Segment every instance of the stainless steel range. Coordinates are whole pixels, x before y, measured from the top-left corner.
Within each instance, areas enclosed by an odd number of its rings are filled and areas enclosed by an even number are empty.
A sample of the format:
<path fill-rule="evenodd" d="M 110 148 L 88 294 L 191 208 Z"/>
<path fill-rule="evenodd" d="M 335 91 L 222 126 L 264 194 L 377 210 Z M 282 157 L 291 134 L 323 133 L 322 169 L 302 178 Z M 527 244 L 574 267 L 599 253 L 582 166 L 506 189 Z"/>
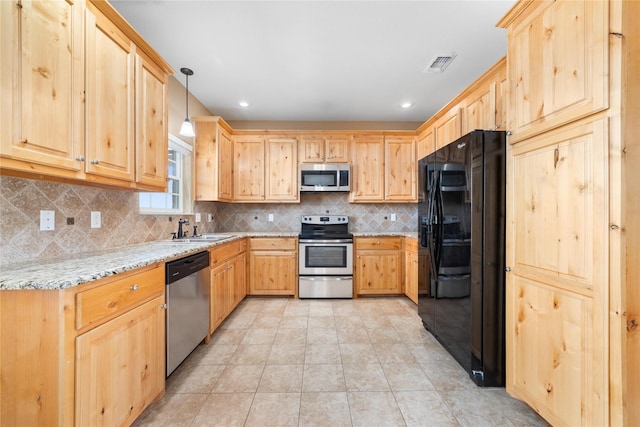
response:
<path fill-rule="evenodd" d="M 339 215 L 311 215 L 302 217 L 301 232 L 299 236 L 299 298 L 353 298 L 353 235 L 348 232 L 348 217 Z"/>

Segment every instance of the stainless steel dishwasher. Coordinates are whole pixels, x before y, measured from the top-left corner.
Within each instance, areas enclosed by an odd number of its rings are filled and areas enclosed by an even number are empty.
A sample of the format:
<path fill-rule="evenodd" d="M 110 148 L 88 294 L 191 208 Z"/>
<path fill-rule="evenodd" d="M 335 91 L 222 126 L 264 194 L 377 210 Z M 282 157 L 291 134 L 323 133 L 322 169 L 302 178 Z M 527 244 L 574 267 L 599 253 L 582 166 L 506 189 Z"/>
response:
<path fill-rule="evenodd" d="M 166 263 L 166 301 L 167 305 L 166 316 L 166 376 L 168 377 L 197 346 L 208 335 L 209 323 L 209 300 L 210 288 L 209 253 L 205 251 L 178 260 Z"/>

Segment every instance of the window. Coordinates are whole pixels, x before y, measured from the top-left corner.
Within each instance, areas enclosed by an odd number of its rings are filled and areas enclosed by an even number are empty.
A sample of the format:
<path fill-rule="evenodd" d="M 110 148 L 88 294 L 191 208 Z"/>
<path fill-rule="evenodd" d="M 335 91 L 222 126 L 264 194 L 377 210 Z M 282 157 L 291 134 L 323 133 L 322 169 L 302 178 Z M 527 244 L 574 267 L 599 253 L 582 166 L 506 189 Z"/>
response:
<path fill-rule="evenodd" d="M 170 133 L 169 138 L 168 163 L 168 173 L 167 192 L 162 193 L 158 192 L 145 192 L 139 193 L 139 205 L 141 214 L 183 214 L 192 212 L 192 198 L 189 190 L 190 186 L 189 172 L 191 169 L 191 157 L 192 147 L 188 144 Z"/>

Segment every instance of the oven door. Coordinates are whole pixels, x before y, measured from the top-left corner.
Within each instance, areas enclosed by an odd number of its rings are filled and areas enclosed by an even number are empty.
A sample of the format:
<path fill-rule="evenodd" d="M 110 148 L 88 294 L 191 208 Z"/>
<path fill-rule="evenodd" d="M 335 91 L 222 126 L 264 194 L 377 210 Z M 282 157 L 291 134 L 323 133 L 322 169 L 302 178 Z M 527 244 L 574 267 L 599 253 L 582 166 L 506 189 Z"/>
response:
<path fill-rule="evenodd" d="M 299 275 L 353 275 L 353 244 L 351 240 L 311 240 L 301 239 L 299 245 Z"/>

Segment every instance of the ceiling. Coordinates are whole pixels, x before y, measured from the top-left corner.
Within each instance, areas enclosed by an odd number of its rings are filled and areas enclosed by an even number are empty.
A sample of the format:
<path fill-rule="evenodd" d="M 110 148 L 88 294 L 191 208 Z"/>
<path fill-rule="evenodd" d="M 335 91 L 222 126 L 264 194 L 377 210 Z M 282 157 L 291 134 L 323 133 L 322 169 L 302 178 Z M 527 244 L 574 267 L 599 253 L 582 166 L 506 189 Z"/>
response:
<path fill-rule="evenodd" d="M 513 4 L 513 0 L 435 1 L 273 1 L 111 0 L 112 4 L 176 71 L 175 77 L 184 84 L 184 76 L 178 71 L 182 67 L 192 68 L 194 75 L 189 78 L 189 91 L 212 113 L 228 120 L 321 121 L 425 121 L 485 71 L 506 54 L 506 33 L 494 26 Z M 435 56 L 453 53 L 458 55 L 442 74 L 423 72 Z M 412 102 L 411 108 L 401 109 L 402 102 Z M 249 107 L 240 108 L 239 101 L 248 101 Z"/>

